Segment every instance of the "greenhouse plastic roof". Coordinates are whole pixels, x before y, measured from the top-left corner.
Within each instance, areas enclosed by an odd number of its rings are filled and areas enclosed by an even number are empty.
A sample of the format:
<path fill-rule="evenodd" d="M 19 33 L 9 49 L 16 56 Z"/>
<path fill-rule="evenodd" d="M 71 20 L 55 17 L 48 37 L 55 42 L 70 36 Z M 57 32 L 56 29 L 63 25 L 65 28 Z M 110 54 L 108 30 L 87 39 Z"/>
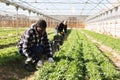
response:
<path fill-rule="evenodd" d="M 110 7 L 114 7 L 116 5 L 120 4 L 120 0 L 0 0 L 1 1 L 8 1 L 13 2 L 19 4 L 23 6 L 27 6 L 25 7 L 36 10 L 46 15 L 92 15 L 105 10 L 109 9 Z M 1 11 L 3 9 L 1 5 L 0 8 Z M 9 10 L 14 10 L 12 9 L 6 9 Z"/>

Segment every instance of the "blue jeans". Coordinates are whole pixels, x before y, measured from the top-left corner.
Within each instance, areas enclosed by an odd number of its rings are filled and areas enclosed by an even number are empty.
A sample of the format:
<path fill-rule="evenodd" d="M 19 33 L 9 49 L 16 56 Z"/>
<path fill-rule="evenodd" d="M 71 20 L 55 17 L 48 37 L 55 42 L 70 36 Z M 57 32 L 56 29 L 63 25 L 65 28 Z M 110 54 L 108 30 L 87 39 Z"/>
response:
<path fill-rule="evenodd" d="M 30 56 L 31 54 L 30 58 L 31 56 L 33 60 L 39 60 L 41 56 L 44 52 L 44 46 L 42 45 L 38 45 L 40 46 L 34 46 L 29 49 L 31 53 Z M 19 48 L 18 51 L 19 54 L 23 56 L 25 56 L 22 50 L 22 48 Z"/>

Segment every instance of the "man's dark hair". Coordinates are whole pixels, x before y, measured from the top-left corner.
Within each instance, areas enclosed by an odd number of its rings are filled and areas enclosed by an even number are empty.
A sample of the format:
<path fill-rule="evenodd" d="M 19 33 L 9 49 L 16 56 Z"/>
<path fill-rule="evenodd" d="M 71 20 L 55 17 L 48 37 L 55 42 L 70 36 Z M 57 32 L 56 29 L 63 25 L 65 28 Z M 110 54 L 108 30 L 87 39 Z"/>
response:
<path fill-rule="evenodd" d="M 36 24 L 37 26 L 45 28 L 47 27 L 46 21 L 42 19 L 39 19 Z"/>

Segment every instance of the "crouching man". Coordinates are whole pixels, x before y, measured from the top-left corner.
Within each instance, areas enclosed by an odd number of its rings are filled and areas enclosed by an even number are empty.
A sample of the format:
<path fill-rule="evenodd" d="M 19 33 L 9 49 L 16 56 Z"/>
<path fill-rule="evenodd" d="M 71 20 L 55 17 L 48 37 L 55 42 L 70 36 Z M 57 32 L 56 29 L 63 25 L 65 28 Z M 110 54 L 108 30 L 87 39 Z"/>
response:
<path fill-rule="evenodd" d="M 45 55 L 48 61 L 48 62 L 52 62 L 54 61 L 52 57 L 52 49 L 49 41 L 47 35 L 46 29 L 47 25 L 45 20 L 41 19 L 40 19 L 34 24 L 33 24 L 26 30 L 25 31 L 21 36 L 17 44 L 18 49 L 18 53 L 21 55 L 25 56 L 27 58 L 25 62 L 25 68 L 29 71 L 31 71 L 29 66 L 30 64 L 34 66 L 38 65 L 37 66 L 39 67 L 43 65 L 41 64 L 43 64 L 41 59 L 43 55 Z"/>

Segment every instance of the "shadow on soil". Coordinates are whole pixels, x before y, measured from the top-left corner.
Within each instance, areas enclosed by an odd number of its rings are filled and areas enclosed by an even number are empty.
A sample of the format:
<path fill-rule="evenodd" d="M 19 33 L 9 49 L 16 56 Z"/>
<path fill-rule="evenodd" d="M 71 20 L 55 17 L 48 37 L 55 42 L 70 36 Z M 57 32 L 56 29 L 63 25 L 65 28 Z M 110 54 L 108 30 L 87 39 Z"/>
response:
<path fill-rule="evenodd" d="M 26 78 L 35 73 L 33 72 L 29 72 L 24 69 L 24 62 L 25 58 L 18 55 L 16 51 L 16 55 L 12 56 L 8 56 L 6 57 L 0 58 L 0 80 L 26 80 Z M 3 61 L 5 62 L 2 62 Z"/>

